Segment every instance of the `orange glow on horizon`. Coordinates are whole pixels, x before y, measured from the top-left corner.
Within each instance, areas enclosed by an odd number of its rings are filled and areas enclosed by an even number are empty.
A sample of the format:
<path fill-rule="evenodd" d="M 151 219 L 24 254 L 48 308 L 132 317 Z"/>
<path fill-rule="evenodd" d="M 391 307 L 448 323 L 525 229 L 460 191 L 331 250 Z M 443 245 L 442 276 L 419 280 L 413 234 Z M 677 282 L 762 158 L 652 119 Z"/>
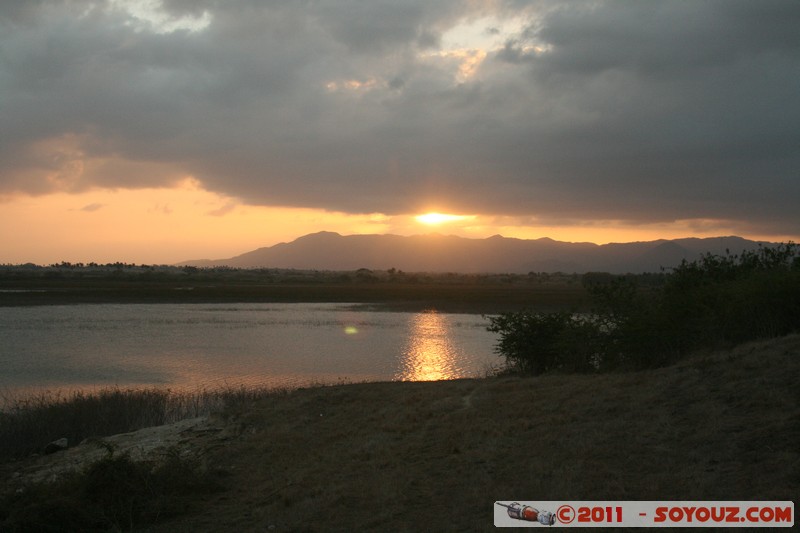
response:
<path fill-rule="evenodd" d="M 292 240 L 323 229 L 343 233 L 384 233 L 388 232 L 387 217 L 377 214 L 356 215 L 306 208 L 248 206 L 239 200 L 202 189 L 195 180 L 185 179 L 172 188 L 96 190 L 75 194 L 61 192 L 35 197 L 23 195 L 0 197 L 0 240 L 4 245 L 0 250 L 0 264 L 32 263 L 45 265 L 64 261 L 73 262 L 171 264 L 194 259 L 220 259 L 232 257 L 258 248 Z"/>
<path fill-rule="evenodd" d="M 95 190 L 78 193 L 58 192 L 40 196 L 14 195 L 0 196 L 0 264 L 35 263 L 45 265 L 64 261 L 73 262 L 171 264 L 194 259 L 223 259 L 320 231 L 334 231 L 343 235 L 364 234 L 417 235 L 421 225 L 446 234 L 480 240 L 498 234 L 508 238 L 537 239 L 545 237 L 564 242 L 590 242 L 599 244 L 667 239 L 737 235 L 748 239 L 780 242 L 800 240 L 796 235 L 771 235 L 745 231 L 732 222 L 708 220 L 693 220 L 645 224 L 620 221 L 585 221 L 584 225 L 550 224 L 528 217 L 473 215 L 460 215 L 432 212 L 421 215 L 372 213 L 352 214 L 309 208 L 271 207 L 248 205 L 237 199 L 203 189 L 196 180 L 186 178 L 170 188 Z"/>

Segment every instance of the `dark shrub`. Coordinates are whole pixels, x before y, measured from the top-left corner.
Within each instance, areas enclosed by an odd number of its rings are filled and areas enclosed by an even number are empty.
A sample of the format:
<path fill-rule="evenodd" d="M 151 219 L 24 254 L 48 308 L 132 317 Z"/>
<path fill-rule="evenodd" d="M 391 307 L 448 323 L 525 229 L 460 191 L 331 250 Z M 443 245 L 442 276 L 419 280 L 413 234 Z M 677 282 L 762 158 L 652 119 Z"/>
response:
<path fill-rule="evenodd" d="M 796 244 L 790 243 L 734 255 L 719 256 L 708 254 L 693 262 L 684 261 L 670 273 L 662 276 L 614 276 L 591 273 L 583 277 L 594 306 L 588 317 L 567 313 L 507 313 L 490 319 L 489 331 L 501 334 L 496 349 L 511 370 L 535 374 L 555 370 L 575 372 L 624 368 L 648 368 L 672 363 L 693 350 L 725 346 L 756 339 L 784 335 L 800 329 L 800 259 Z"/>
<path fill-rule="evenodd" d="M 496 351 L 505 357 L 509 368 L 525 373 L 538 374 L 556 369 L 573 372 L 589 371 L 593 368 L 592 364 L 594 353 L 592 352 L 593 338 L 597 333 L 597 326 L 578 316 L 568 312 L 550 313 L 521 312 L 509 313 L 490 318 L 491 323 L 488 330 L 500 334 L 500 340 L 496 347 Z"/>
<path fill-rule="evenodd" d="M 0 496 L 0 532 L 50 532 L 129 531 L 187 511 L 196 500 L 196 495 L 217 491 L 221 486 L 194 461 L 182 458 L 175 452 L 160 462 L 134 461 L 126 454 L 114 455 L 112 450 L 106 457 L 89 465 L 84 471 L 64 476 L 51 483 L 46 482 L 29 485 L 21 490 Z"/>

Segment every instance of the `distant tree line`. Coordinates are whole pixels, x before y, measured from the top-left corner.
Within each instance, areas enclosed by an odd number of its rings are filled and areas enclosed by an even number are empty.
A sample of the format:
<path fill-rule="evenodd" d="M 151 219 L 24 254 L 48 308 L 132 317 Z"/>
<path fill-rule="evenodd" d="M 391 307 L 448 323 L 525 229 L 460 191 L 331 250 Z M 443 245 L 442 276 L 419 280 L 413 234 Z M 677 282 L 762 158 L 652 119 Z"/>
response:
<path fill-rule="evenodd" d="M 746 341 L 783 335 L 800 330 L 800 251 L 792 242 L 733 255 L 728 250 L 725 256 L 708 254 L 695 261 L 684 261 L 669 273 L 641 276 L 616 276 L 600 273 L 585 274 L 582 281 L 591 296 L 592 311 L 581 314 L 570 312 L 546 313 L 527 311 L 501 314 L 490 318 L 489 330 L 500 335 L 495 352 L 504 357 L 509 370 L 533 374 L 551 371 L 588 372 L 656 367 L 672 363 L 697 350 L 728 346 Z"/>
<path fill-rule="evenodd" d="M 573 273 L 530 273 L 526 274 L 498 273 L 414 272 L 408 272 L 395 268 L 376 270 L 365 268 L 349 271 L 334 271 L 307 269 L 269 268 L 238 268 L 226 266 L 205 267 L 174 265 L 153 265 L 118 262 L 101 264 L 95 263 L 74 263 L 63 261 L 44 266 L 29 263 L 20 265 L 5 264 L 0 266 L 0 280 L 30 280 L 47 279 L 52 280 L 89 279 L 123 281 L 167 282 L 171 281 L 269 283 L 360 283 L 421 284 L 427 283 L 446 284 L 545 285 L 562 286 L 567 285 L 580 286 L 581 275 Z"/>

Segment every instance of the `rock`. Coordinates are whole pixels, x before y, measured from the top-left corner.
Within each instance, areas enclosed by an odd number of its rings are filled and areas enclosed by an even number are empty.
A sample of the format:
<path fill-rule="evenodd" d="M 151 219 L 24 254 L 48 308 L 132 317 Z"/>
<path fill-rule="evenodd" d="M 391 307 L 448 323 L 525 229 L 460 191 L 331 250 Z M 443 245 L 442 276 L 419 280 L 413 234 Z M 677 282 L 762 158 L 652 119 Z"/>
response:
<path fill-rule="evenodd" d="M 80 470 L 112 453 L 129 455 L 132 460 L 155 460 L 171 455 L 176 448 L 182 455 L 186 454 L 192 457 L 201 457 L 210 449 L 222 445 L 222 437 L 234 431 L 223 426 L 221 431 L 204 431 L 208 428 L 218 428 L 220 424 L 209 421 L 207 416 L 179 421 L 168 425 L 145 428 L 132 432 L 99 438 L 90 436 L 82 446 L 75 443 L 69 446 L 66 438 L 57 440 L 47 446 L 47 454 L 27 457 L 24 468 L 19 469 L 21 476 L 16 479 L 16 483 L 36 483 L 43 482 L 67 472 Z M 6 472 L 0 471 L 0 479 Z"/>
<path fill-rule="evenodd" d="M 44 449 L 44 454 L 52 454 L 64 450 L 68 448 L 68 438 L 61 438 L 47 444 Z"/>

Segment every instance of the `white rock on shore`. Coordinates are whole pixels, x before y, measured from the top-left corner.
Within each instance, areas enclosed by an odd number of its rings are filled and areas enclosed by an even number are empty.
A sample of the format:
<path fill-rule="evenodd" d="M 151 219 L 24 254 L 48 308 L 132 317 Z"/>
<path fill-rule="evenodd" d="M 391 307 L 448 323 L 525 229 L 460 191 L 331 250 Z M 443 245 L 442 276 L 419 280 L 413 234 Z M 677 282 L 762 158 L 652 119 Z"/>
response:
<path fill-rule="evenodd" d="M 80 470 L 111 452 L 115 454 L 127 454 L 134 460 L 153 460 L 171 453 L 177 453 L 183 456 L 200 457 L 209 444 L 209 439 L 224 440 L 224 427 L 220 424 L 216 424 L 207 416 L 184 420 L 166 425 L 145 428 L 132 432 L 107 437 L 86 439 L 78 445 L 55 453 L 22 460 L 17 463 L 12 476 L 16 483 L 32 483 L 44 481 L 52 481 L 67 472 Z"/>

